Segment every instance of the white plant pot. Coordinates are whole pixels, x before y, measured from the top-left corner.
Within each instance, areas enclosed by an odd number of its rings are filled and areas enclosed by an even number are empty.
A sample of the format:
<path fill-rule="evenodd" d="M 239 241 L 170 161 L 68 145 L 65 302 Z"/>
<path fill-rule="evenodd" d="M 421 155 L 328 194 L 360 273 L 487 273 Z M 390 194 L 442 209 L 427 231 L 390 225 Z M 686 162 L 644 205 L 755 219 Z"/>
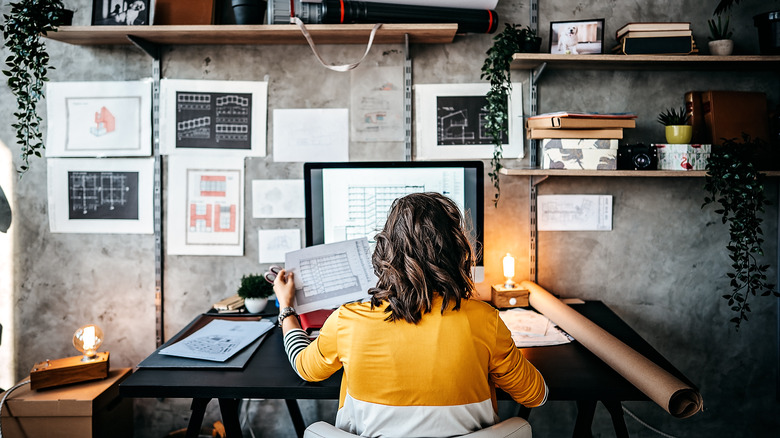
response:
<path fill-rule="evenodd" d="M 720 56 L 727 56 L 732 54 L 734 45 L 732 40 L 728 39 L 718 40 L 708 42 L 710 53 L 711 55 Z"/>
<path fill-rule="evenodd" d="M 262 312 L 265 308 L 268 302 L 268 298 L 244 298 L 244 304 L 246 308 L 249 313 L 258 313 Z"/>

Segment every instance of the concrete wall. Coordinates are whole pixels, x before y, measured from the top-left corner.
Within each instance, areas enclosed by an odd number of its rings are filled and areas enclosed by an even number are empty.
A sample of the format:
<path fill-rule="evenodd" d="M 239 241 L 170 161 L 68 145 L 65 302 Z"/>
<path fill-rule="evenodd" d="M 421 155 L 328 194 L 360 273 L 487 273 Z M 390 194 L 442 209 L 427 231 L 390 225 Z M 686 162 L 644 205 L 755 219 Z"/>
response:
<path fill-rule="evenodd" d="M 624 404 L 643 421 L 676 436 L 769 436 L 780 427 L 777 415 L 777 301 L 773 298 L 754 298 L 750 321 L 737 333 L 728 322 L 732 315 L 721 297 L 728 289 L 727 229 L 708 206 L 702 210 L 703 178 L 576 178 L 552 178 L 539 185 L 540 193 L 606 194 L 614 196 L 613 232 L 542 232 L 539 236 L 539 284 L 560 296 L 603 300 L 702 389 L 705 410 L 689 419 L 678 421 L 650 402 Z M 27 374 L 33 362 L 75 354 L 69 342 L 72 332 L 87 321 L 95 321 L 105 330 L 112 367 L 132 367 L 155 349 L 154 244 L 152 235 L 51 234 L 48 225 L 45 159 L 33 160 L 32 170 L 19 180 L 11 175 L 20 162 L 11 124 L 15 105 L 8 88 L 0 86 L 0 183 L 12 203 L 15 219 L 8 234 L 0 234 L 0 321 L 4 329 L 0 352 L 0 386 L 7 387 Z M 684 92 L 706 88 L 766 91 L 771 109 L 780 101 L 777 73 L 547 71 L 539 82 L 539 112 L 562 110 L 633 111 L 639 115 L 637 129 L 627 131 L 627 141 L 661 142 L 664 136 L 654 117 L 665 108 L 681 105 Z M 176 46 L 163 48 L 162 76 L 183 79 L 260 80 L 269 77 L 269 153 L 272 146 L 272 110 L 278 108 L 348 108 L 350 76 L 320 68 L 307 46 Z M 303 227 L 303 220 L 254 219 L 247 213 L 244 257 L 165 256 L 165 332 L 168 337 L 217 300 L 234 292 L 242 275 L 266 269 L 257 263 L 256 229 Z M 540 1 L 539 26 L 546 48 L 550 22 L 605 17 L 607 47 L 616 29 L 629 21 L 691 21 L 699 49 L 706 55 L 706 23 L 717 1 Z M 517 256 L 519 278 L 528 272 L 528 177 L 502 177 L 502 199 L 497 209 L 486 201 L 486 282 L 478 286 L 483 297 L 500 278 L 500 257 L 508 250 Z M 50 75 L 53 81 L 133 80 L 151 76 L 152 60 L 133 47 L 80 47 L 51 41 L 47 43 L 55 68 Z M 451 45 L 412 45 L 415 84 L 480 82 L 480 69 L 491 35 L 458 36 Z M 186 400 L 136 400 L 136 438 L 156 438 L 186 426 L 189 413 Z M 531 419 L 536 437 L 569 436 L 577 410 L 573 403 L 555 402 L 533 411 Z M 292 437 L 292 428 L 283 403 L 269 400 L 251 403 L 252 426 L 257 436 Z M 780 4 L 761 0 L 744 0 L 732 14 L 737 53 L 758 53 L 757 36 L 750 17 Z M 246 160 L 247 212 L 251 212 L 251 179 L 302 178 L 302 163 L 275 163 L 271 156 Z M 778 188 L 776 177 L 767 186 L 767 195 L 773 202 L 764 217 L 766 263 L 770 263 L 773 279 L 777 271 Z M 403 144 L 351 143 L 350 159 L 403 160 Z M 391 45 L 374 47 L 366 65 L 402 66 L 403 46 Z M 528 3 L 502 0 L 497 8 L 503 22 L 528 24 Z M 306 421 L 334 420 L 335 402 L 302 401 Z M 363 46 L 322 46 L 324 59 L 340 63 L 359 59 Z M 65 3 L 77 10 L 74 24 L 89 24 L 92 2 L 80 0 Z M 599 407 L 593 429 L 596 436 L 613 436 L 609 416 Z M 626 419 L 632 436 L 655 436 L 631 417 Z M 513 70 L 513 76 L 528 97 L 527 72 Z M 507 167 L 528 166 L 528 161 L 506 160 Z M 206 425 L 219 418 L 212 403 Z M 488 200 L 492 198 L 492 187 L 484 189 Z"/>

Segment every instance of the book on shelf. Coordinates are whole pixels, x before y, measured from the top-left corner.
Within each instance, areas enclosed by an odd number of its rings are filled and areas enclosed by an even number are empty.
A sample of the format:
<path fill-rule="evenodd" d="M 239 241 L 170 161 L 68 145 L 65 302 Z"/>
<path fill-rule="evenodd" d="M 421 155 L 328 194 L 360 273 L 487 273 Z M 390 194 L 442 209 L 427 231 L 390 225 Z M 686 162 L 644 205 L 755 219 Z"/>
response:
<path fill-rule="evenodd" d="M 235 311 L 241 308 L 244 304 L 244 299 L 235 294 L 235 295 L 228 297 L 217 302 L 213 304 L 213 309 L 223 312 L 231 311 Z"/>
<path fill-rule="evenodd" d="M 637 38 L 631 37 L 623 38 L 613 50 L 614 53 L 629 55 L 688 55 L 697 52 L 694 40 L 692 36 L 679 36 L 675 37 L 658 37 L 654 38 L 642 37 Z"/>
<path fill-rule="evenodd" d="M 581 129 L 604 128 L 635 128 L 636 124 L 635 119 L 613 118 L 590 118 L 568 117 L 552 116 L 541 118 L 530 118 L 526 120 L 526 127 L 529 129 Z"/>
<path fill-rule="evenodd" d="M 534 120 L 554 117 L 567 118 L 579 118 L 602 119 L 636 119 L 637 117 L 635 114 L 626 112 L 627 113 L 609 113 L 587 112 L 558 111 L 529 116 L 527 120 Z"/>
<path fill-rule="evenodd" d="M 689 118 L 689 122 L 692 127 L 692 134 L 691 143 L 711 143 L 711 139 L 709 137 L 709 132 L 705 126 L 702 102 L 702 96 L 703 92 L 699 91 L 690 91 L 685 93 L 684 98 L 686 114 Z"/>
<path fill-rule="evenodd" d="M 537 129 L 531 128 L 527 130 L 529 139 L 623 139 L 623 128 L 605 128 L 583 129 Z"/>
<path fill-rule="evenodd" d="M 688 29 L 689 30 L 676 30 L 654 31 L 628 31 L 617 40 L 619 41 L 624 38 L 661 37 L 684 36 L 692 36 L 692 30 Z"/>
<path fill-rule="evenodd" d="M 765 141 L 769 140 L 769 129 L 767 99 L 764 92 L 709 90 L 703 92 L 701 96 L 703 117 L 706 129 L 713 144 L 721 145 L 724 139 L 735 139 L 741 142 L 743 134 L 749 135 L 751 139 L 759 138 Z"/>
<path fill-rule="evenodd" d="M 629 31 L 667 31 L 690 30 L 690 22 L 630 22 L 616 30 L 616 39 L 618 39 Z"/>

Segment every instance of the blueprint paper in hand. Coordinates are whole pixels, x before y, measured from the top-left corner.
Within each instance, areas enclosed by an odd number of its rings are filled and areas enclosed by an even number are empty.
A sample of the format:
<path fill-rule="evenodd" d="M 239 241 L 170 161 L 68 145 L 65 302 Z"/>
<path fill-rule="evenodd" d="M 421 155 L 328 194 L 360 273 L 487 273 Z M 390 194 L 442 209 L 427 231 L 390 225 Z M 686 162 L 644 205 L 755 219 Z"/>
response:
<path fill-rule="evenodd" d="M 294 273 L 295 290 L 295 306 L 298 313 L 305 313 L 316 310 L 336 307 L 348 302 L 368 298 L 368 289 L 376 285 L 377 279 L 373 272 L 369 242 L 366 237 L 326 244 L 318 245 L 287 253 L 285 259 L 285 268 Z"/>
<path fill-rule="evenodd" d="M 259 321 L 243 321 L 213 320 L 201 329 L 184 339 L 160 350 L 159 354 L 197 359 L 224 362 L 275 326 L 272 322 L 263 320 Z"/>

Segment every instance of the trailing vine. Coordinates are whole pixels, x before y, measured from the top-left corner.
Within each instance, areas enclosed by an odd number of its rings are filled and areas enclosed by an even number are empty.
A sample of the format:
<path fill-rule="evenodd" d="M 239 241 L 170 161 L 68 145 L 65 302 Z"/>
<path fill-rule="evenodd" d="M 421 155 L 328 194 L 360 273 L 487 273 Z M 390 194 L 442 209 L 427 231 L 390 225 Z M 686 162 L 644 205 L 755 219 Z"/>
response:
<path fill-rule="evenodd" d="M 727 274 L 730 279 L 731 292 L 722 296 L 737 315 L 730 320 L 738 330 L 742 321 L 747 321 L 750 310 L 749 301 L 750 296 L 763 295 L 780 296 L 774 284 L 768 283 L 766 273 L 770 266 L 759 264 L 759 257 L 764 255 L 762 245 L 764 241 L 761 226 L 763 219 L 758 215 L 764 212 L 764 205 L 768 203 L 764 191 L 764 175 L 757 170 L 753 161 L 756 151 L 762 147 L 762 142 L 758 139 L 751 140 L 749 136 L 743 135 L 743 143 L 738 143 L 734 139 L 724 141 L 721 149 L 712 153 L 708 161 L 705 190 L 709 194 L 705 197 L 703 207 L 712 203 L 718 203 L 722 207 L 714 212 L 721 216 L 722 224 L 729 223 L 729 242 L 727 246 L 732 264 L 732 271 Z"/>
<path fill-rule="evenodd" d="M 503 166 L 501 162 L 503 151 L 503 137 L 507 131 L 508 125 L 508 101 L 512 88 L 510 67 L 514 53 L 525 51 L 538 51 L 538 46 L 541 42 L 536 33 L 528 27 L 524 28 L 520 25 L 505 23 L 505 29 L 493 38 L 494 42 L 487 52 L 487 57 L 483 64 L 481 78 L 487 80 L 490 84 L 490 89 L 486 95 L 487 105 L 486 130 L 493 140 L 494 147 L 491 162 L 491 170 L 488 174 L 496 191 L 493 202 L 496 207 L 500 197 L 499 172 Z"/>
<path fill-rule="evenodd" d="M 44 95 L 44 83 L 48 80 L 47 75 L 48 71 L 55 68 L 49 66 L 49 56 L 41 38 L 51 31 L 56 31 L 56 24 L 61 22 L 66 13 L 61 0 L 21 0 L 11 4 L 10 13 L 3 16 L 4 22 L 1 26 L 5 45 L 12 54 L 4 60 L 8 69 L 1 70 L 7 78 L 7 84 L 16 98 L 18 111 L 14 113 L 17 120 L 11 125 L 16 131 L 17 144 L 21 145 L 21 155 L 23 162 L 18 173 L 22 174 L 28 170 L 31 156 L 41 157 L 41 150 L 45 147 L 40 129 L 41 119 L 36 110 L 36 105 Z"/>

